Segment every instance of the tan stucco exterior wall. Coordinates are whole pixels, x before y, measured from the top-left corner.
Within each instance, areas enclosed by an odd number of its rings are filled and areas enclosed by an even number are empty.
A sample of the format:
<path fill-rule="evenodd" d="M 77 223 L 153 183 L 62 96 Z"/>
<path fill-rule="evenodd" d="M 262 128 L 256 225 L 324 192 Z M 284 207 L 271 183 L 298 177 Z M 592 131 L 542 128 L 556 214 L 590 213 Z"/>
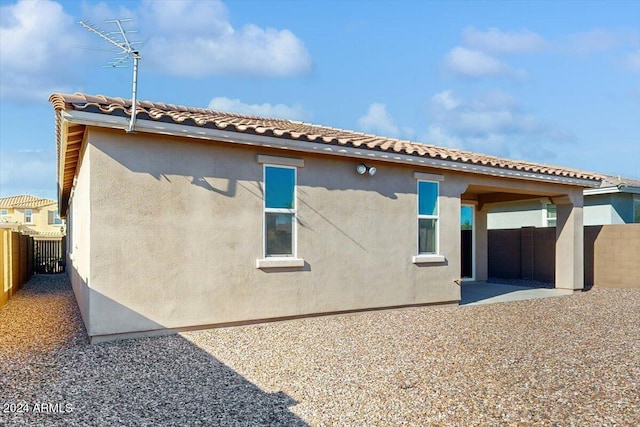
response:
<path fill-rule="evenodd" d="M 91 248 L 90 244 L 91 216 L 90 194 L 91 184 L 90 170 L 91 156 L 84 150 L 79 164 L 76 183 L 68 209 L 66 219 L 68 228 L 67 233 L 67 271 L 87 330 L 91 336 L 90 300 L 91 272 Z"/>
<path fill-rule="evenodd" d="M 89 335 L 100 335 L 168 328 L 180 328 L 211 324 L 389 306 L 458 301 L 460 289 L 453 281 L 459 277 L 459 193 L 465 190 L 459 180 L 446 178 L 441 184 L 440 215 L 440 251 L 446 258 L 446 263 L 418 265 L 411 262 L 416 252 L 416 180 L 410 167 L 379 164 L 376 177 L 356 175 L 358 160 L 291 154 L 287 156 L 304 159 L 304 167 L 298 169 L 298 256 L 306 261 L 302 269 L 256 269 L 256 259 L 262 258 L 263 166 L 255 160 L 258 154 L 283 155 L 279 152 L 185 140 L 176 145 L 172 139 L 91 130 L 71 209 L 90 212 L 90 223 L 79 224 L 80 213 L 72 215 L 77 252 L 78 276 L 87 279 L 90 288 Z M 90 165 L 91 190 L 87 207 L 87 175 Z M 90 227 L 88 242 L 78 229 Z M 90 255 L 79 258 L 84 246 L 90 247 Z"/>
<path fill-rule="evenodd" d="M 90 337 L 172 328 L 184 328 L 254 320 L 371 308 L 459 301 L 461 288 L 454 282 L 460 275 L 460 196 L 475 175 L 417 168 L 407 165 L 373 162 L 379 171 L 372 177 L 354 172 L 361 160 L 330 156 L 320 156 L 252 147 L 141 134 L 133 135 L 91 128 L 71 204 L 73 280 Z M 256 260 L 263 257 L 263 165 L 255 160 L 258 154 L 303 159 L 305 164 L 297 172 L 297 257 L 306 260 L 303 268 L 256 269 Z M 414 264 L 411 258 L 417 254 L 417 220 L 416 171 L 444 175 L 439 187 L 440 254 L 446 258 L 444 263 Z M 485 184 L 530 189 L 539 188 L 538 184 L 488 177 L 480 179 Z M 478 269 L 479 277 L 486 277 L 486 265 Z M 486 235 L 486 214 L 480 222 Z M 486 253 L 477 256 L 486 263 Z"/>

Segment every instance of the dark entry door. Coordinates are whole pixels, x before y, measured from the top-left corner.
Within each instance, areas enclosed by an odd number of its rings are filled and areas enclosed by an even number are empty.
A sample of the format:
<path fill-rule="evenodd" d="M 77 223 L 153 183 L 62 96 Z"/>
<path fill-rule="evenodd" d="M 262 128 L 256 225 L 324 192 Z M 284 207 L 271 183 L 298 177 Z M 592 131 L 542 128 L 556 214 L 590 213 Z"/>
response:
<path fill-rule="evenodd" d="M 461 232 L 461 278 L 466 279 L 474 279 L 473 265 L 474 259 L 473 261 L 474 235 L 473 231 L 474 221 L 474 207 L 471 205 L 463 205 L 461 208 L 461 218 L 460 222 Z"/>

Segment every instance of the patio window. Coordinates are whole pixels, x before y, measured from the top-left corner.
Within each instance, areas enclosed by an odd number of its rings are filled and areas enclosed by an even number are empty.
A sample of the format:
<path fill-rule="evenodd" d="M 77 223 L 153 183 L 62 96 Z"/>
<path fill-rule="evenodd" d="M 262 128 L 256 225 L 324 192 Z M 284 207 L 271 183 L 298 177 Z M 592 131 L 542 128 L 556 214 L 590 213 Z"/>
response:
<path fill-rule="evenodd" d="M 26 209 L 25 212 L 24 216 L 25 218 L 24 222 L 27 223 L 32 223 L 32 217 L 33 213 L 31 209 Z"/>
<path fill-rule="evenodd" d="M 422 181 L 418 181 L 418 254 L 434 255 L 438 253 L 439 224 L 438 211 L 438 206 L 439 186 L 438 182 Z"/>
<path fill-rule="evenodd" d="M 557 209 L 556 205 L 552 204 L 547 204 L 546 207 L 546 226 L 549 227 L 555 227 L 557 223 Z"/>
<path fill-rule="evenodd" d="M 295 195 L 296 183 L 296 167 L 265 165 L 264 170 L 264 248 L 265 257 L 296 257 L 296 199 Z"/>

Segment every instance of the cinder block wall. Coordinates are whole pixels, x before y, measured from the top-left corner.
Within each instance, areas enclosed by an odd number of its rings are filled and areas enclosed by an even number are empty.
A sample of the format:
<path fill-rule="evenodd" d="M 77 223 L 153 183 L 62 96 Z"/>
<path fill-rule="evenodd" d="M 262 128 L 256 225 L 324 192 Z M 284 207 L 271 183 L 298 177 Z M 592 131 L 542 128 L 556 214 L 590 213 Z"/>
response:
<path fill-rule="evenodd" d="M 593 245 L 593 283 L 596 287 L 619 288 L 640 288 L 640 224 L 623 224 L 619 225 L 607 225 L 602 227 L 595 237 Z"/>
<path fill-rule="evenodd" d="M 584 227 L 584 268 L 585 288 L 597 287 L 620 288 L 640 288 L 640 224 L 620 224 L 618 225 L 592 226 Z M 488 240 L 489 252 L 489 277 L 521 279 L 532 279 L 550 283 L 554 283 L 555 259 L 555 227 L 543 228 L 524 227 L 526 228 L 503 230 L 489 230 Z"/>
<path fill-rule="evenodd" d="M 494 230 L 488 230 L 488 276 L 491 277 L 513 279 L 517 279 L 521 278 L 521 229 L 498 229 Z"/>
<path fill-rule="evenodd" d="M 535 280 L 548 283 L 553 283 L 555 274 L 555 228 L 544 228 L 524 227 L 519 229 L 489 230 L 488 242 L 489 260 L 489 277 L 502 278 Z"/>

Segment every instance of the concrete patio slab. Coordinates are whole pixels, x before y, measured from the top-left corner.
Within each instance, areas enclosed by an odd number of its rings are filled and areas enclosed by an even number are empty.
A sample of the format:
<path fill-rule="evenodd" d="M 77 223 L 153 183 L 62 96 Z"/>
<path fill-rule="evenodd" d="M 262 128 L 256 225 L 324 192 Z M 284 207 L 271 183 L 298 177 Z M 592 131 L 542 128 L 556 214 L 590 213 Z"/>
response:
<path fill-rule="evenodd" d="M 510 285 L 491 283 L 470 283 L 461 285 L 461 300 L 460 305 L 472 305 L 489 304 L 513 301 L 562 296 L 572 295 L 575 291 L 560 289 L 538 288 Z"/>

